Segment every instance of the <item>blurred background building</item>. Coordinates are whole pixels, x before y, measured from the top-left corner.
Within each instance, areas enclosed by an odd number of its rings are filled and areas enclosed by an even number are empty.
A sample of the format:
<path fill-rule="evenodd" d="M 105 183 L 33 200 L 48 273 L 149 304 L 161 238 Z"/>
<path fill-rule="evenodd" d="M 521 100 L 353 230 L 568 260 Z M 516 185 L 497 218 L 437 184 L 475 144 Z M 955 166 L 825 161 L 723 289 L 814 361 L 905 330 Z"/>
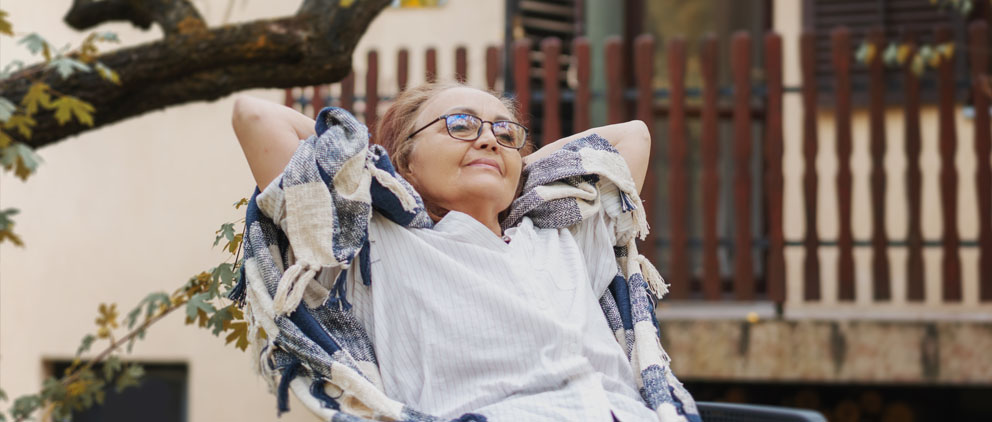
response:
<path fill-rule="evenodd" d="M 523 104 L 536 145 L 586 128 L 638 118 L 653 129 L 652 169 L 644 194 L 654 232 L 643 247 L 673 288 L 658 310 L 662 340 L 676 372 L 698 399 L 814 408 L 837 421 L 989 420 L 992 416 L 992 191 L 990 178 L 988 74 L 990 3 L 976 0 L 966 13 L 925 0 L 623 0 L 397 1 L 374 21 L 355 51 L 352 76 L 334 85 L 248 92 L 311 113 L 325 105 L 343 106 L 371 125 L 401 88 L 430 79 L 457 79 L 513 95 Z M 215 228 L 240 216 L 229 204 L 251 193 L 252 179 L 230 126 L 231 98 L 177 107 L 97 130 L 39 151 L 46 163 L 27 184 L 6 175 L 0 179 L 0 202 L 22 209 L 17 228 L 27 247 L 0 246 L 0 385 L 11 397 L 38 390 L 43 379 L 69 362 L 100 302 L 135 303 L 151 290 L 171 290 L 224 256 L 210 245 Z M 161 409 L 162 420 L 269 420 L 275 416 L 275 399 L 249 368 L 248 356 L 172 315 L 137 344 L 131 357 L 148 365 L 148 383 L 131 398 L 86 417 L 111 420 L 128 405 Z M 198 1 L 210 24 L 293 14 L 295 2 Z M 80 37 L 51 15 L 24 1 L 3 3 L 23 31 L 41 31 L 69 42 Z M 122 25 L 106 25 L 130 45 L 161 36 Z M 295 401 L 287 420 L 313 418 Z M 71 1 L 57 0 L 49 7 L 66 11 Z M 914 56 L 927 57 L 922 69 L 914 69 Z M 890 43 L 903 60 L 887 58 Z"/>

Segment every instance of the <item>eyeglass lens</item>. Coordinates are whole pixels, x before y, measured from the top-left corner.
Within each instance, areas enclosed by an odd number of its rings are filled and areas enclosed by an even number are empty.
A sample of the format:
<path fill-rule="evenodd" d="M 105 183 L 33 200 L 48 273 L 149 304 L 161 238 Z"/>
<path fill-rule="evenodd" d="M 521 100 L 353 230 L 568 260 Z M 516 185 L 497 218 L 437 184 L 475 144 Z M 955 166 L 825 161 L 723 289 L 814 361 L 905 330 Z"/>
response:
<path fill-rule="evenodd" d="M 447 117 L 446 122 L 449 133 L 454 137 L 463 140 L 476 140 L 481 133 L 480 128 L 483 123 L 482 119 L 472 115 L 464 114 L 455 114 Z M 526 131 L 523 126 L 513 122 L 505 121 L 497 121 L 492 124 L 492 129 L 499 144 L 513 148 L 519 148 L 525 141 L 526 135 Z"/>

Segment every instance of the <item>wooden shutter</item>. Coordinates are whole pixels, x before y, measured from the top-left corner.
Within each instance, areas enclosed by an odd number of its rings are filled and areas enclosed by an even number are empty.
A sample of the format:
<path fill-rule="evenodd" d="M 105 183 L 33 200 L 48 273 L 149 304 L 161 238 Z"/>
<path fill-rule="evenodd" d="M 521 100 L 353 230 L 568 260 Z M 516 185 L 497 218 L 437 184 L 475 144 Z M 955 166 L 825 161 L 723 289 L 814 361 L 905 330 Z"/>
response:
<path fill-rule="evenodd" d="M 830 44 L 830 31 L 837 26 L 847 26 L 851 32 L 852 42 L 856 48 L 865 38 L 872 27 L 882 27 L 887 41 L 900 40 L 904 30 L 915 31 L 919 43 L 932 43 L 934 28 L 940 25 L 953 25 L 956 45 L 965 45 L 964 19 L 956 12 L 948 10 L 942 11 L 928 0 L 805 0 L 803 14 L 805 27 L 816 31 L 816 72 L 822 102 L 832 103 L 833 77 Z M 867 105 L 867 65 L 855 64 L 852 68 L 852 99 L 855 105 Z M 887 75 L 889 86 L 887 98 L 890 102 L 901 102 L 902 75 L 897 71 L 891 71 Z M 936 86 L 934 80 L 934 73 L 931 68 L 921 81 L 921 94 L 924 101 L 936 101 Z M 963 54 L 957 54 L 956 75 L 959 82 L 968 78 Z"/>
<path fill-rule="evenodd" d="M 572 40 L 580 34 L 581 10 L 583 5 L 582 0 L 507 0 L 507 24 L 506 45 L 510 46 L 515 39 L 526 38 L 531 40 L 530 60 L 531 64 L 530 85 L 532 96 L 530 111 L 531 118 L 529 128 L 534 139 L 543 139 L 543 108 L 540 101 L 543 97 L 543 54 L 541 50 L 541 41 L 548 37 L 558 37 L 561 41 L 559 84 L 563 91 L 567 86 L 566 76 L 572 53 L 571 48 Z M 570 101 L 562 101 L 561 115 L 562 133 L 569 133 L 572 126 L 572 109 Z M 505 75 L 512 75 L 512 51 L 508 47 L 505 51 Z M 511 77 L 505 79 L 509 91 L 515 91 Z"/>

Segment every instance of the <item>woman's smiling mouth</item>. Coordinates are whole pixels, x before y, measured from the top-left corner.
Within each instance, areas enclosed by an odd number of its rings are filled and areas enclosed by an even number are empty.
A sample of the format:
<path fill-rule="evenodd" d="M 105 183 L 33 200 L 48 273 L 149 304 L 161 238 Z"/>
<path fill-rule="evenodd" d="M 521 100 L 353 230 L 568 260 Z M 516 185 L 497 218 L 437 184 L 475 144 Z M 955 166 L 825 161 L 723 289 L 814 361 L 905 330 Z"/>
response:
<path fill-rule="evenodd" d="M 498 163 L 494 160 L 486 158 L 480 158 L 474 160 L 467 164 L 467 166 L 487 168 L 492 168 L 502 176 L 503 172 Z"/>

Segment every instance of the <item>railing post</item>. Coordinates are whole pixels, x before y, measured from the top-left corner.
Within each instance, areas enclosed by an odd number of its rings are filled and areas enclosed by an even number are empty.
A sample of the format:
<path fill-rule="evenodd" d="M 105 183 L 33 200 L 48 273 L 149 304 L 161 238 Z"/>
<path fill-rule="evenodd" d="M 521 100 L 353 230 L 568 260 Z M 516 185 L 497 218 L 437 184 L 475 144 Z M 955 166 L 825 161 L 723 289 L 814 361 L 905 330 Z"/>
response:
<path fill-rule="evenodd" d="M 976 21 L 969 26 L 969 38 L 973 105 L 975 110 L 974 131 L 974 149 L 978 158 L 977 163 L 976 181 L 979 217 L 979 297 L 981 302 L 992 301 L 992 172 L 988 158 L 992 149 L 992 132 L 989 113 L 990 109 L 990 96 L 992 96 L 992 78 L 988 73 L 988 26 L 986 22 Z"/>
<path fill-rule="evenodd" d="M 670 257 L 669 262 L 670 292 L 672 299 L 687 299 L 689 294 L 689 258 L 687 248 L 687 220 L 688 196 L 686 187 L 687 183 L 685 164 L 688 153 L 687 148 L 685 113 L 685 77 L 686 55 L 685 41 L 680 37 L 674 37 L 667 42 L 666 57 L 670 91 L 668 121 L 668 134 L 669 196 L 666 201 L 669 205 Z M 640 53 L 642 49 L 639 44 L 636 52 Z"/>
<path fill-rule="evenodd" d="M 957 198 L 958 180 L 955 159 L 957 144 L 957 137 L 954 114 L 955 104 L 954 64 L 951 58 L 941 54 L 938 67 L 939 141 L 941 163 L 940 178 L 943 220 L 943 301 L 962 301 L 962 293 L 959 249 L 960 241 L 957 223 Z M 947 26 L 941 26 L 935 30 L 935 40 L 938 46 L 952 41 L 951 29 Z M 989 157 L 982 157 L 987 161 Z"/>
<path fill-rule="evenodd" d="M 467 50 L 465 46 L 458 46 L 455 51 L 455 80 L 461 83 L 466 83 L 467 79 Z"/>
<path fill-rule="evenodd" d="M 785 290 L 784 275 L 785 271 L 784 254 L 783 213 L 783 118 L 782 42 L 780 34 L 769 32 L 764 37 L 765 72 L 767 91 L 765 130 L 765 195 L 767 200 L 768 230 L 769 246 L 767 252 L 765 275 L 768 299 L 781 304 L 785 299 Z"/>
<path fill-rule="evenodd" d="M 623 55 L 622 54 L 622 39 L 618 36 L 611 36 L 606 39 L 604 43 L 607 109 L 607 122 L 611 124 L 623 122 L 625 114 L 625 102 L 623 98 L 624 90 L 622 72 Z"/>
<path fill-rule="evenodd" d="M 817 211 L 818 201 L 817 194 L 818 182 L 816 168 L 816 160 L 818 145 L 817 120 L 817 81 L 815 72 L 816 66 L 816 39 L 814 30 L 804 30 L 801 35 L 800 48 L 802 75 L 804 172 L 803 176 L 805 223 L 804 250 L 805 250 L 804 269 L 803 298 L 807 301 L 815 301 L 820 299 L 821 295 L 819 258 L 818 254 L 819 240 L 817 224 Z"/>
<path fill-rule="evenodd" d="M 530 106 L 531 102 L 530 79 L 531 64 L 530 59 L 531 42 L 526 37 L 515 41 L 513 45 L 513 74 L 515 91 L 515 96 L 524 125 L 530 127 Z M 539 145 L 536 140 L 530 139 L 535 145 Z"/>
<path fill-rule="evenodd" d="M 718 241 L 717 224 L 719 197 L 719 182 L 718 159 L 719 155 L 717 107 L 718 95 L 718 58 L 719 46 L 716 37 L 711 33 L 703 38 L 701 50 L 701 69 L 703 84 L 702 90 L 703 98 L 701 114 L 701 124 L 700 147 L 702 167 L 701 184 L 702 207 L 703 249 L 702 254 L 703 274 L 702 289 L 705 300 L 712 301 L 720 300 L 722 296 L 722 285 L 720 263 L 718 255 Z"/>
<path fill-rule="evenodd" d="M 403 91 L 407 88 L 408 82 L 409 56 L 409 52 L 405 47 L 399 50 L 397 57 L 397 87 L 399 92 Z"/>
<path fill-rule="evenodd" d="M 436 48 L 431 47 L 426 50 L 425 57 L 425 79 L 428 83 L 432 83 L 437 81 L 437 55 Z"/>
<path fill-rule="evenodd" d="M 365 124 L 369 131 L 370 137 L 374 140 L 376 139 L 374 133 L 378 117 L 377 111 L 378 105 L 378 54 L 376 50 L 370 50 L 367 55 L 367 66 L 365 82 L 365 108 L 364 112 Z"/>
<path fill-rule="evenodd" d="M 496 91 L 496 83 L 499 75 L 500 61 L 499 59 L 500 55 L 500 49 L 495 46 L 488 46 L 486 50 L 486 74 L 487 88 L 492 91 Z"/>
<path fill-rule="evenodd" d="M 549 143 L 561 138 L 560 101 L 560 67 L 559 60 L 561 49 L 561 39 L 550 37 L 542 40 L 540 45 L 543 55 L 543 86 L 544 93 L 542 125 L 542 137 L 544 142 Z"/>
<path fill-rule="evenodd" d="M 885 70 L 881 53 L 885 46 L 884 29 L 877 27 L 871 30 L 868 42 L 875 47 L 876 55 L 869 64 L 870 76 L 870 152 L 872 165 L 870 174 L 872 217 L 872 236 L 873 300 L 882 301 L 891 299 L 887 240 L 885 222 L 885 192 L 886 184 L 884 164 L 885 148 L 886 144 L 884 99 L 885 87 Z"/>
<path fill-rule="evenodd" d="M 754 299 L 755 291 L 752 257 L 751 202 L 751 131 L 751 112 L 750 103 L 751 93 L 750 86 L 751 82 L 750 75 L 751 71 L 750 50 L 751 41 L 749 33 L 745 31 L 738 31 L 733 35 L 731 43 L 731 68 L 733 76 L 734 100 L 733 126 L 734 130 L 734 221 L 735 231 L 734 254 L 734 291 L 737 300 L 746 301 Z"/>
<path fill-rule="evenodd" d="M 573 132 L 576 133 L 582 132 L 590 127 L 590 102 L 591 98 L 590 85 L 591 81 L 590 62 L 590 47 L 588 39 L 580 36 L 573 39 L 573 52 L 575 59 L 577 83 L 575 93 L 573 120 Z"/>
<path fill-rule="evenodd" d="M 921 218 L 922 196 L 922 173 L 920 163 L 921 143 L 920 120 L 920 91 L 919 78 L 913 70 L 911 64 L 917 52 L 916 34 L 907 30 L 903 35 L 903 42 L 910 46 L 910 52 L 904 67 L 904 90 L 906 97 L 904 109 L 905 139 L 905 148 L 908 168 L 906 176 L 907 180 L 908 221 L 907 244 L 908 249 L 907 270 L 907 300 L 912 301 L 923 301 L 925 297 L 924 270 L 922 252 L 922 223 Z"/>
<path fill-rule="evenodd" d="M 836 177 L 838 212 L 838 301 L 853 301 L 855 297 L 855 288 L 853 254 L 852 211 L 852 176 L 850 164 L 852 148 L 850 66 L 852 53 L 849 30 L 843 26 L 831 30 L 832 59 L 835 75 L 835 95 L 836 101 L 834 113 L 836 133 L 836 149 L 838 168 Z"/>

